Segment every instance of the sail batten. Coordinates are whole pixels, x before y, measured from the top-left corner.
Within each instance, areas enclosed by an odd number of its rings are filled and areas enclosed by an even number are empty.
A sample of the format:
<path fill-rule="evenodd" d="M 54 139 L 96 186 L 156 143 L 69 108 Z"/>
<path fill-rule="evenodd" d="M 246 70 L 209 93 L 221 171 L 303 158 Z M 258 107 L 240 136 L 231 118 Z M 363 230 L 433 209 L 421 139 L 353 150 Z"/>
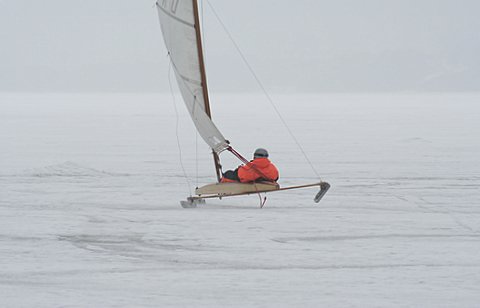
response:
<path fill-rule="evenodd" d="M 158 4 L 158 1 L 156 4 L 159 9 L 160 10 L 167 15 L 173 19 L 184 24 L 193 28 L 196 26 L 194 24 L 182 19 L 177 17 L 169 12 L 163 7 Z"/>
<path fill-rule="evenodd" d="M 209 114 L 208 99 L 208 93 L 206 87 L 206 79 L 204 71 L 202 71 L 203 61 L 202 53 L 199 39 L 197 35 L 194 1 L 180 0 L 163 0 L 156 3 L 158 11 L 160 23 L 165 44 L 173 67 L 179 89 L 186 106 L 197 129 L 200 135 L 216 154 L 228 148 L 228 143 L 222 134 L 212 121 Z"/>

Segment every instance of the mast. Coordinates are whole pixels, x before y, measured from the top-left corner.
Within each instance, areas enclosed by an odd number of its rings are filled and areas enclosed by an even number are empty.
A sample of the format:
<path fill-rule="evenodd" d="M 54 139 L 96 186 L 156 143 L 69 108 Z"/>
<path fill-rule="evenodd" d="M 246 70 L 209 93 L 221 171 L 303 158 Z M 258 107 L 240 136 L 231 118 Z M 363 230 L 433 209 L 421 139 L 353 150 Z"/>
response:
<path fill-rule="evenodd" d="M 205 108 L 205 112 L 211 120 L 211 115 L 207 85 L 206 75 L 205 68 L 203 52 L 201 37 L 199 15 L 198 4 L 198 0 L 192 0 L 193 4 L 194 17 L 195 21 L 194 25 L 196 34 L 197 46 L 200 70 L 201 78 L 201 82 L 204 100 Z M 218 183 L 221 178 L 221 167 L 218 154 L 213 150 L 213 156 Z"/>

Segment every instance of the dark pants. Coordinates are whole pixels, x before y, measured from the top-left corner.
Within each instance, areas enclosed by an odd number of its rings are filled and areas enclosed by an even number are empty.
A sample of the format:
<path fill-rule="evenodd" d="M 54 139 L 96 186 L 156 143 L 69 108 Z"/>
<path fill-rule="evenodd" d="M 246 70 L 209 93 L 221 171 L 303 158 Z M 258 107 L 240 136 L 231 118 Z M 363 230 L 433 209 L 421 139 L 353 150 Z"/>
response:
<path fill-rule="evenodd" d="M 238 169 L 234 169 L 236 170 L 229 170 L 222 174 L 224 178 L 236 181 L 240 181 L 239 177 L 238 176 Z"/>

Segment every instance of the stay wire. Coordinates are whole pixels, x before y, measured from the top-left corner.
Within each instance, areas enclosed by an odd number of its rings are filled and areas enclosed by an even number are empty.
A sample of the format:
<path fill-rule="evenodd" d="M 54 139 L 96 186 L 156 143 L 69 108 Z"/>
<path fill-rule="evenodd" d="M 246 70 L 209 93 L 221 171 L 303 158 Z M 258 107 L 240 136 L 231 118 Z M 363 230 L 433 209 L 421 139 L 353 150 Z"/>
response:
<path fill-rule="evenodd" d="M 317 177 L 317 178 L 321 180 L 321 177 L 308 157 L 302 146 L 289 127 L 273 101 L 273 100 L 266 90 L 259 78 L 246 58 L 238 45 L 219 16 L 216 11 L 213 7 L 209 0 L 205 0 L 212 11 L 214 15 L 224 30 L 237 51 L 246 65 L 248 69 L 253 76 L 259 86 L 277 115 L 280 119 L 282 123 L 302 153 L 305 159 Z"/>
<path fill-rule="evenodd" d="M 203 44 L 203 51 L 205 54 L 205 42 L 204 25 L 204 1 L 202 0 L 200 0 L 201 14 L 201 23 L 200 28 L 202 32 Z M 204 58 L 206 58 L 205 55 L 204 53 Z M 205 62 L 205 59 L 204 60 Z"/>
<path fill-rule="evenodd" d="M 198 183 L 199 183 L 198 179 L 199 175 L 199 164 L 198 147 L 198 132 L 196 132 L 195 144 L 195 148 L 196 164 L 196 187 L 198 187 Z"/>
<path fill-rule="evenodd" d="M 178 110 L 176 105 L 176 101 L 175 97 L 171 80 L 171 74 L 172 62 L 170 58 L 170 54 L 168 52 L 169 62 L 169 67 L 168 74 L 169 86 L 172 98 L 172 102 L 174 107 L 176 118 L 176 137 L 179 154 L 179 159 L 180 163 L 186 183 L 187 184 L 190 196 L 192 196 L 192 194 L 191 187 L 192 187 L 185 168 L 183 162 L 183 157 L 182 152 L 179 135 L 179 115 Z"/>
<path fill-rule="evenodd" d="M 200 0 L 201 14 L 201 23 L 200 28 L 202 32 L 203 42 L 203 46 L 204 46 L 203 50 L 204 54 L 204 59 L 205 57 L 205 44 L 204 25 L 204 1 L 202 0 Z M 199 166 L 198 149 L 198 131 L 196 131 L 196 142 L 195 146 L 196 156 L 196 187 L 198 187 Z"/>

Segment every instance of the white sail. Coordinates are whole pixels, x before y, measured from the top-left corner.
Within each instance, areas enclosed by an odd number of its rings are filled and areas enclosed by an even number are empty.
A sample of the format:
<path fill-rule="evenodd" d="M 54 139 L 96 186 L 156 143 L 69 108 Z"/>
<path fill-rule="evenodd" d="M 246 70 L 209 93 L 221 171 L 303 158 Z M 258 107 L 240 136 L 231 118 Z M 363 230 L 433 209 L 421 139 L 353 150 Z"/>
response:
<path fill-rule="evenodd" d="M 199 133 L 208 145 L 217 153 L 227 148 L 229 144 L 207 114 L 205 104 L 205 99 L 203 90 L 201 68 L 198 42 L 195 26 L 195 16 L 193 0 L 158 0 L 156 4 L 158 11 L 163 36 L 171 61 L 180 91 L 188 110 Z"/>

